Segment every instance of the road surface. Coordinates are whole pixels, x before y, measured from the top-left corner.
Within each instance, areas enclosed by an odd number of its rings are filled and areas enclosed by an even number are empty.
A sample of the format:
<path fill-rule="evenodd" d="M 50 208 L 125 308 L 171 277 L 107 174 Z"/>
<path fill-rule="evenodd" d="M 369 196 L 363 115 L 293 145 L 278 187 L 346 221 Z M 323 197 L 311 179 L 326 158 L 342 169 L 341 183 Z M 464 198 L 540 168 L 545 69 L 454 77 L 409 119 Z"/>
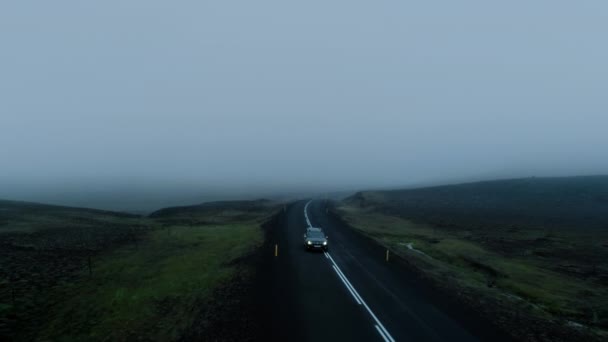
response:
<path fill-rule="evenodd" d="M 384 249 L 343 224 L 327 213 L 325 200 L 299 202 L 287 207 L 281 218 L 269 235 L 270 242 L 277 245 L 278 255 L 268 253 L 263 271 L 264 283 L 262 306 L 264 339 L 278 341 L 458 341 L 501 340 L 500 334 L 495 333 L 477 318 L 467 317 L 466 311 L 436 294 L 414 275 L 394 263 L 386 262 Z M 321 227 L 329 238 L 329 252 L 306 252 L 303 243 L 303 234 L 307 226 Z"/>

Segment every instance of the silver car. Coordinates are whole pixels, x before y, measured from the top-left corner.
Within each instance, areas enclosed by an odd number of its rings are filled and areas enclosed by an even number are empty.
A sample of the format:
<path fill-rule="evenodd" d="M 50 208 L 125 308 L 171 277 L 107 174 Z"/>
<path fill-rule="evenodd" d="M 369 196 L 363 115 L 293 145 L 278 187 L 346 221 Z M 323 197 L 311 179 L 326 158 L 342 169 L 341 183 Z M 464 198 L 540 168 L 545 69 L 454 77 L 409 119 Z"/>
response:
<path fill-rule="evenodd" d="M 306 250 L 319 250 L 328 251 L 328 238 L 320 228 L 308 227 L 304 235 L 304 244 Z"/>

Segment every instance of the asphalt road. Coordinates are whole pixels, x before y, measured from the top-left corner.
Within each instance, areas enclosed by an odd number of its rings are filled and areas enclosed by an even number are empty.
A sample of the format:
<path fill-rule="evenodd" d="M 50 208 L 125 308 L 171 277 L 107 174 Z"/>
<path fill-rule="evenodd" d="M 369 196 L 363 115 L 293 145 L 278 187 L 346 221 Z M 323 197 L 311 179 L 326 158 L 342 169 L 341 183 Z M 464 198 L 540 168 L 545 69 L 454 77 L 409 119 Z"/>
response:
<path fill-rule="evenodd" d="M 499 333 L 495 333 L 476 317 L 469 317 L 468 312 L 435 293 L 413 274 L 395 263 L 386 261 L 384 249 L 343 224 L 327 213 L 325 201 L 299 202 L 288 207 L 269 235 L 270 243 L 278 245 L 278 255 L 274 257 L 274 250 L 266 259 L 263 275 L 265 279 L 262 305 L 264 340 L 280 341 L 469 341 L 502 339 Z M 329 238 L 329 252 L 305 252 L 302 234 L 309 225 L 322 228 Z"/>

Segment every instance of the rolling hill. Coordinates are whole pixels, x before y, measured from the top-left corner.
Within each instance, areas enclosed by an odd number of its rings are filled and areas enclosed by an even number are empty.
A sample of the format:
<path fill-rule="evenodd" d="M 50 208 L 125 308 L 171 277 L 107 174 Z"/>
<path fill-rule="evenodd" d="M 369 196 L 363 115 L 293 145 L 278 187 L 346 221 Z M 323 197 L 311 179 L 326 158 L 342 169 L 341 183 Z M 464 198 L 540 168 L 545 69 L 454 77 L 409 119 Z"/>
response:
<path fill-rule="evenodd" d="M 347 198 L 344 202 L 360 207 L 373 207 L 388 213 L 405 217 L 412 220 L 445 226 L 488 227 L 520 227 L 533 226 L 537 228 L 567 228 L 608 230 L 608 176 L 585 176 L 581 177 L 547 178 L 530 178 L 490 181 L 404 190 L 380 191 L 364 191 Z"/>

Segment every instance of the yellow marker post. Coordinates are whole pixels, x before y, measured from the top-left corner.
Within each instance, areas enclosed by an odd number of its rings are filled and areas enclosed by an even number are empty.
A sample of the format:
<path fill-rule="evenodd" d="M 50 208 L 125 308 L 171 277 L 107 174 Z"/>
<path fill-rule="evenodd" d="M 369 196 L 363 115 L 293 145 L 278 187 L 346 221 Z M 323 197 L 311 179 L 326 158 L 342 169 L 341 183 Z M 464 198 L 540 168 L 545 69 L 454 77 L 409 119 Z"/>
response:
<path fill-rule="evenodd" d="M 390 261 L 389 260 L 389 251 L 387 248 L 386 253 L 386 262 Z"/>
<path fill-rule="evenodd" d="M 275 248 L 274 255 L 276 258 L 278 255 L 278 244 L 275 244 Z"/>

